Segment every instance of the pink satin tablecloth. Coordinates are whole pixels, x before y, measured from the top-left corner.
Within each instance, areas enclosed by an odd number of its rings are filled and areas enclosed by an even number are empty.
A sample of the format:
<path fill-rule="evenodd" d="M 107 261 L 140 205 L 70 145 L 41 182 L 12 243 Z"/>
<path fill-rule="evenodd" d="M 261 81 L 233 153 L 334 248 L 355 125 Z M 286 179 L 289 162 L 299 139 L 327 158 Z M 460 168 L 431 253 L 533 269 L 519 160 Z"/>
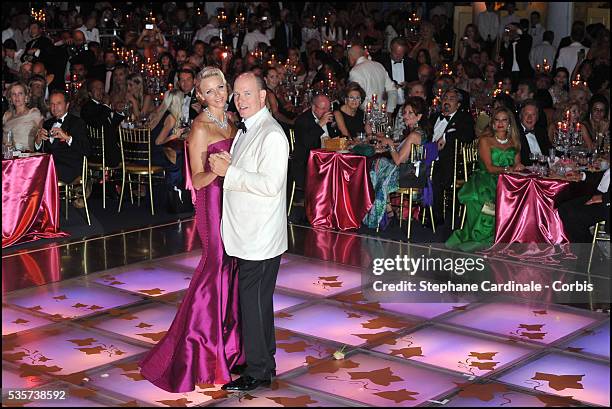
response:
<path fill-rule="evenodd" d="M 537 243 L 558 244 L 569 243 L 556 207 L 556 198 L 569 187 L 570 182 L 552 179 L 540 178 L 532 175 L 526 176 L 514 174 L 501 174 L 498 179 L 497 190 L 496 217 L 495 244 L 502 243 Z"/>
<path fill-rule="evenodd" d="M 21 243 L 46 238 L 55 238 L 69 236 L 59 230 L 59 199 L 56 173 L 52 155 L 46 154 L 37 156 L 2 161 L 2 248 Z"/>
<path fill-rule="evenodd" d="M 352 154 L 345 154 L 318 149 L 310 152 L 307 167 L 305 194 L 305 207 L 307 219 L 313 227 L 338 229 L 343 231 L 358 229 L 364 217 L 372 206 L 374 198 L 374 191 L 370 181 L 366 157 Z"/>

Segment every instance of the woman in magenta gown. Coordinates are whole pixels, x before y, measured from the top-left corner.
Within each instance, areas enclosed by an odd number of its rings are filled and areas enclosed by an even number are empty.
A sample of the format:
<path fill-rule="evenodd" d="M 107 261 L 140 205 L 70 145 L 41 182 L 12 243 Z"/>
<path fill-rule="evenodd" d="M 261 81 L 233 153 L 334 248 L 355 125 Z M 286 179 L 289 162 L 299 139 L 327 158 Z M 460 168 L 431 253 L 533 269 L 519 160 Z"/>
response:
<path fill-rule="evenodd" d="M 195 390 L 195 384 L 224 384 L 231 381 L 230 371 L 233 366 L 245 364 L 240 333 L 237 267 L 235 260 L 225 254 L 220 231 L 223 185 L 223 180 L 209 171 L 208 154 L 224 151 L 229 152 L 236 129 L 223 111 L 227 98 L 227 85 L 222 72 L 214 67 L 207 67 L 198 74 L 196 81 L 197 96 L 206 102 L 207 107 L 194 121 L 189 138 L 189 157 L 191 166 L 193 187 L 196 191 L 196 224 L 202 243 L 202 257 L 174 320 L 166 335 L 147 355 L 140 363 L 142 375 L 155 385 L 169 392 L 186 392 Z"/>

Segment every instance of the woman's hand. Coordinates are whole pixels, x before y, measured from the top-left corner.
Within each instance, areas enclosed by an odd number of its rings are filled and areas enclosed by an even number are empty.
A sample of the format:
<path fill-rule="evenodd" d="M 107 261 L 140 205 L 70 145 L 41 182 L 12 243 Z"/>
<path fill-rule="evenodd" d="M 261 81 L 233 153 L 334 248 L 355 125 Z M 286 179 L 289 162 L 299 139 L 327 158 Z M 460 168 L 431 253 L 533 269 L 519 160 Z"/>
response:
<path fill-rule="evenodd" d="M 521 163 L 517 163 L 513 168 L 513 170 L 519 172 L 525 169 L 525 166 Z"/>

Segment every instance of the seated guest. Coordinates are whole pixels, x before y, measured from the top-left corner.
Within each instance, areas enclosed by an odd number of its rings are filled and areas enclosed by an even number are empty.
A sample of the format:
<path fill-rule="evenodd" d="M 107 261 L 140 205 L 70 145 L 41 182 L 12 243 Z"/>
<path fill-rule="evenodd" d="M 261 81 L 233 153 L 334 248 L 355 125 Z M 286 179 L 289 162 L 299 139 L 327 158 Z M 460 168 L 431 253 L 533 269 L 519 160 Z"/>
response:
<path fill-rule="evenodd" d="M 548 134 L 549 140 L 552 144 L 554 141 L 554 137 L 557 131 L 557 122 L 568 122 L 568 130 L 576 130 L 580 123 L 580 132 L 582 136 L 582 140 L 583 144 L 588 150 L 592 150 L 593 146 L 592 140 L 587 128 L 580 119 L 582 116 L 579 103 L 575 101 L 571 100 L 564 104 L 560 104 L 555 111 L 554 121 L 548 126 Z M 567 114 L 569 111 L 569 119 L 568 121 Z"/>
<path fill-rule="evenodd" d="M 375 202 L 362 222 L 372 229 L 378 227 L 383 219 L 385 212 L 387 212 L 388 217 L 393 215 L 391 210 L 386 208 L 389 194 L 395 192 L 399 189 L 399 166 L 410 160 L 412 145 L 423 145 L 429 137 L 426 129 L 428 125 L 426 120 L 428 107 L 423 99 L 418 97 L 409 97 L 402 109 L 402 116 L 405 123 L 408 135 L 402 142 L 396 151 L 392 138 L 380 138 L 381 143 L 390 148 L 391 160 L 383 157 L 376 161 L 370 172 L 371 181 L 375 191 Z"/>
<path fill-rule="evenodd" d="M 566 102 L 569 98 L 569 73 L 567 69 L 562 67 L 558 67 L 553 74 L 553 84 L 549 90 L 551 96 L 553 101 L 553 105 L 555 105 Z"/>
<path fill-rule="evenodd" d="M 473 141 L 474 137 L 474 121 L 472 115 L 459 109 L 463 103 L 462 95 L 459 91 L 453 88 L 446 91 L 442 96 L 441 102 L 442 106 L 442 111 L 430 119 L 433 126 L 433 142 L 437 142 L 439 154 L 439 160 L 434 170 L 433 179 L 434 207 L 434 220 L 443 220 L 443 195 L 444 191 L 450 189 L 453 182 L 454 156 L 454 147 L 455 141 L 466 143 Z"/>
<path fill-rule="evenodd" d="M 525 166 L 529 166 L 533 165 L 533 161 L 529 159 L 531 154 L 538 154 L 548 156 L 548 151 L 552 146 L 548 138 L 546 128 L 537 125 L 539 113 L 538 105 L 535 100 L 526 100 L 523 104 L 520 113 L 520 123 L 519 130 L 521 146 L 521 163 Z"/>
<path fill-rule="evenodd" d="M 312 104 L 312 109 L 306 111 L 296 118 L 295 125 L 295 141 L 294 154 L 292 162 L 292 170 L 297 186 L 303 188 L 305 187 L 306 168 L 309 155 L 311 150 L 321 148 L 321 139 L 324 137 L 333 137 L 337 136 L 335 131 L 331 125 L 334 119 L 334 116 L 331 110 L 331 103 L 329 99 L 326 95 L 319 94 L 314 97 Z"/>
<path fill-rule="evenodd" d="M 345 93 L 344 104 L 338 110 L 334 111 L 334 115 L 340 134 L 351 138 L 355 138 L 361 133 L 371 134 L 370 126 L 365 124 L 365 113 L 360 107 L 362 101 L 365 97 L 365 92 L 357 82 L 350 82 L 347 86 L 344 92 Z"/>
<path fill-rule="evenodd" d="M 184 157 L 184 151 L 181 149 L 174 149 L 164 145 L 173 140 L 181 138 L 187 129 L 180 125 L 186 121 L 183 110 L 184 94 L 179 90 L 174 90 L 167 93 L 162 104 L 152 116 L 150 124 L 151 129 L 151 160 L 153 165 L 162 166 L 166 172 L 166 184 L 169 186 L 182 186 L 182 169 Z"/>
<path fill-rule="evenodd" d="M 570 242 L 575 243 L 588 243 L 592 242 L 592 237 L 589 228 L 599 222 L 605 221 L 607 230 L 609 233 L 610 215 L 610 195 L 609 191 L 610 175 L 610 169 L 607 169 L 602 178 L 597 188 L 597 192 L 591 197 L 587 196 L 579 197 L 561 204 L 558 209 L 560 217 Z"/>
<path fill-rule="evenodd" d="M 465 224 L 462 229 L 455 230 L 446 242 L 448 248 L 470 252 L 488 247 L 493 244 L 495 228 L 495 217 L 490 211 L 494 213 L 498 175 L 509 170 L 520 170 L 524 167 L 520 164 L 520 139 L 514 117 L 514 113 L 505 108 L 499 108 L 493 112 L 490 129 L 479 138 L 479 169 L 471 175 L 469 179 L 458 192 L 458 201 L 466 206 L 466 215 Z"/>
<path fill-rule="evenodd" d="M 42 76 L 36 75 L 30 79 L 28 84 L 30 88 L 30 104 L 33 108 L 37 108 L 40 112 L 44 119 L 48 119 L 50 115 L 49 108 L 47 101 L 45 97 L 46 84 L 45 80 Z"/>
<path fill-rule="evenodd" d="M 37 108 L 29 108 L 30 96 L 29 88 L 21 82 L 17 82 L 10 85 L 7 90 L 9 109 L 3 115 L 3 143 L 7 143 L 8 133 L 12 132 L 13 141 L 14 145 L 17 150 L 34 150 L 34 140 L 37 132 L 43 122 L 43 118 L 40 112 Z"/>
<path fill-rule="evenodd" d="M 53 155 L 55 166 L 59 180 L 65 183 L 71 183 L 82 175 L 82 162 L 84 157 L 90 154 L 90 145 L 85 122 L 81 119 L 68 113 L 69 104 L 65 93 L 59 90 L 53 90 L 50 95 L 50 109 L 53 117 L 43 123 L 42 128 L 36 133 L 35 150 Z"/>
<path fill-rule="evenodd" d="M 264 71 L 264 79 L 267 87 L 266 98 L 266 104 L 273 116 L 281 125 L 287 134 L 290 127 L 294 125 L 295 121 L 294 114 L 288 111 L 285 107 L 281 98 L 277 95 L 277 91 L 280 91 L 280 81 L 278 72 L 276 68 L 269 68 Z"/>
<path fill-rule="evenodd" d="M 609 132 L 609 102 L 603 95 L 594 95 L 589 102 L 589 119 L 585 124 L 586 127 L 596 149 L 601 149 L 603 145 L 606 133 Z"/>
<path fill-rule="evenodd" d="M 113 112 L 109 104 L 110 99 L 104 92 L 104 83 L 99 80 L 95 79 L 88 82 L 88 92 L 90 98 L 81 109 L 81 117 L 87 125 L 97 128 L 102 128 L 104 133 L 104 142 L 106 166 L 113 167 L 118 165 L 121 159 L 121 155 L 118 138 L 118 128 L 124 117 L 120 112 Z"/>
<path fill-rule="evenodd" d="M 151 96 L 145 93 L 144 88 L 144 81 L 141 74 L 134 73 L 127 76 L 127 99 L 130 104 L 133 120 L 138 121 L 144 118 L 146 118 L 153 109 L 153 104 Z"/>
<path fill-rule="evenodd" d="M 534 99 L 535 94 L 536 90 L 535 82 L 530 79 L 523 79 L 518 82 L 517 90 L 514 96 L 516 106 L 520 109 L 525 101 Z M 538 126 L 546 129 L 548 124 L 547 123 L 547 119 L 540 103 L 538 106 L 539 115 L 538 116 Z"/>

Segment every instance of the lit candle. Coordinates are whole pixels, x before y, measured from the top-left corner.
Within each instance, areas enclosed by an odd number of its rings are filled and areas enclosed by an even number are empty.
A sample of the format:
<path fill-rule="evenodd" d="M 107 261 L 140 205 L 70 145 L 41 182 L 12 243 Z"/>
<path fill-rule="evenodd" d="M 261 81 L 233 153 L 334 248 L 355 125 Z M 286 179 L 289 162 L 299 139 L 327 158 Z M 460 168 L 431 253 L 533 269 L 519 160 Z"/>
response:
<path fill-rule="evenodd" d="M 557 124 L 557 129 L 561 130 L 562 128 L 563 123 L 559 121 Z"/>

